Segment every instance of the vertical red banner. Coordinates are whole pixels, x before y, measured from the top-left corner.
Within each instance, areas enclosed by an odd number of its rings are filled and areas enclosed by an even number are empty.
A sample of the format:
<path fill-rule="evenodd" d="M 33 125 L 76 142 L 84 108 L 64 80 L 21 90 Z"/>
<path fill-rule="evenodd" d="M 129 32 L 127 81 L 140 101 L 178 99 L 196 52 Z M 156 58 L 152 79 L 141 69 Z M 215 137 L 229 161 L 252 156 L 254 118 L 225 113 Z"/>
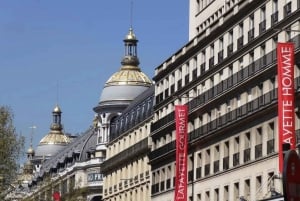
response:
<path fill-rule="evenodd" d="M 188 155 L 187 150 L 187 135 L 188 113 L 188 109 L 187 105 L 176 105 L 175 108 L 176 131 L 176 165 L 175 186 L 175 201 L 187 201 L 187 159 Z"/>
<path fill-rule="evenodd" d="M 282 172 L 283 168 L 283 145 L 285 144 L 289 145 L 291 149 L 295 149 L 296 145 L 295 134 L 295 127 L 294 104 L 294 47 L 294 43 L 278 43 L 277 48 L 277 62 L 278 84 L 278 132 L 279 138 L 278 142 L 279 150 L 279 171 Z"/>
<path fill-rule="evenodd" d="M 56 201 L 61 201 L 60 193 L 56 191 L 51 195 L 53 196 L 53 200 Z"/>

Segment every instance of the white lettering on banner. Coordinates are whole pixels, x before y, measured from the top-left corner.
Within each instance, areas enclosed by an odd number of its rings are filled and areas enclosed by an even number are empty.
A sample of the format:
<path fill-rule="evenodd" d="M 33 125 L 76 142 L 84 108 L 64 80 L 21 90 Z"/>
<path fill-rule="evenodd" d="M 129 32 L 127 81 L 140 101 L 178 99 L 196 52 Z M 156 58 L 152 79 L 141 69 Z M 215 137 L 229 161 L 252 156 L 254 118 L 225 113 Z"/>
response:
<path fill-rule="evenodd" d="M 188 111 L 186 106 L 180 105 L 182 106 L 176 106 L 175 108 L 176 120 L 176 162 L 175 191 L 175 200 L 178 201 L 186 201 L 187 199 L 187 115 Z"/>
<path fill-rule="evenodd" d="M 288 96 L 292 96 L 293 98 L 294 92 L 294 86 L 293 88 L 294 83 L 292 75 L 292 70 L 293 70 L 291 62 L 292 50 L 290 47 L 283 47 L 282 49 L 281 47 L 282 59 L 282 77 L 281 81 L 282 89 L 282 95 L 286 97 Z M 293 110 L 294 112 L 293 101 L 291 100 L 282 100 L 282 122 L 283 134 L 282 132 L 283 138 L 283 143 L 289 143 L 292 147 L 293 145 L 293 140 L 292 142 L 293 135 L 293 131 L 290 129 L 292 129 L 294 125 Z"/>
<path fill-rule="evenodd" d="M 279 142 L 278 146 L 279 160 L 279 171 L 282 172 L 283 168 L 283 144 L 289 144 L 291 149 L 296 149 L 295 143 L 296 145 L 295 138 L 295 130 L 294 97 L 294 92 L 295 94 L 294 87 L 294 43 L 278 43 L 277 48 L 277 61 L 278 83 L 278 132 L 279 138 L 278 142 Z"/>

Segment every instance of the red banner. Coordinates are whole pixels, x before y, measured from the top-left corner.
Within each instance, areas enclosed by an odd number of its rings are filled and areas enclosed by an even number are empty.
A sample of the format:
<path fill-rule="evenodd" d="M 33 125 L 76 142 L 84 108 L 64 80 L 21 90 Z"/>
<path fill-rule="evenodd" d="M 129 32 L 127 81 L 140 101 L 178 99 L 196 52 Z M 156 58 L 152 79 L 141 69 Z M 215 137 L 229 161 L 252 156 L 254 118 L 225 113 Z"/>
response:
<path fill-rule="evenodd" d="M 279 141 L 278 139 L 279 145 L 279 171 L 282 172 L 283 168 L 283 146 L 289 145 L 291 149 L 295 149 L 296 145 L 295 138 L 295 128 L 294 105 L 294 47 L 293 43 L 278 43 L 277 50 L 277 61 L 278 83 L 278 129 Z"/>
<path fill-rule="evenodd" d="M 53 196 L 53 200 L 56 201 L 60 201 L 61 200 L 60 193 L 56 191 L 55 191 L 52 196 Z"/>
<path fill-rule="evenodd" d="M 175 201 L 187 201 L 187 153 L 187 133 L 188 113 L 188 109 L 186 105 L 176 105 L 175 108 L 176 130 L 176 165 L 175 186 Z"/>

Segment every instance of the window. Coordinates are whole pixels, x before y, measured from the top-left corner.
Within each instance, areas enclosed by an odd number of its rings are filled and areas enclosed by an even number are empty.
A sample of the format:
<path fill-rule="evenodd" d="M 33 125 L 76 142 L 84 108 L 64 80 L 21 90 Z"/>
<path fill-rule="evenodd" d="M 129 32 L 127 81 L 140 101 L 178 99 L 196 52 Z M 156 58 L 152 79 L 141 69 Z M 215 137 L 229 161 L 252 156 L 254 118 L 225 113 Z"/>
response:
<path fill-rule="evenodd" d="M 211 192 L 207 191 L 205 193 L 205 201 L 210 201 L 210 193 Z"/>
<path fill-rule="evenodd" d="M 284 17 L 285 17 L 291 13 L 291 2 L 290 2 L 284 6 Z"/>
<path fill-rule="evenodd" d="M 224 42 L 223 43 L 223 38 L 219 38 L 219 50 L 223 50 Z"/>
<path fill-rule="evenodd" d="M 219 170 L 219 166 L 220 162 L 219 164 L 220 156 L 219 145 L 217 145 L 216 147 L 215 145 L 214 154 L 214 165 L 213 170 L 214 168 L 214 173 L 218 172 Z"/>
<path fill-rule="evenodd" d="M 270 154 L 274 152 L 274 142 L 275 144 L 274 135 L 274 122 L 270 122 L 268 125 L 267 130 L 268 139 L 267 144 L 267 154 Z"/>
<path fill-rule="evenodd" d="M 244 185 L 244 196 L 245 198 L 249 198 L 250 196 L 250 188 L 251 190 L 250 185 L 250 179 L 246 179 Z"/>
<path fill-rule="evenodd" d="M 254 39 L 254 14 L 252 13 L 249 17 L 249 26 L 248 37 L 248 41 L 250 41 Z"/>
<path fill-rule="evenodd" d="M 210 173 L 210 151 L 208 148 L 205 152 L 205 176 L 209 175 Z"/>
<path fill-rule="evenodd" d="M 265 7 L 262 7 L 260 10 L 260 21 L 259 28 L 260 34 L 266 30 L 266 11 Z"/>
<path fill-rule="evenodd" d="M 229 186 L 224 186 L 224 191 L 223 200 L 225 201 L 229 201 Z"/>
<path fill-rule="evenodd" d="M 227 53 L 229 57 L 233 52 L 233 31 L 231 31 L 233 30 L 229 31 L 228 36 L 228 42 Z"/>
<path fill-rule="evenodd" d="M 252 101 L 252 89 L 248 89 L 247 92 L 247 96 L 248 94 L 247 99 L 248 103 Z"/>
<path fill-rule="evenodd" d="M 265 45 L 261 45 L 260 52 L 260 54 L 263 59 L 264 60 L 265 60 L 264 57 L 266 55 L 266 51 L 265 48 L 266 50 Z M 265 64 L 265 62 L 262 63 Z"/>
<path fill-rule="evenodd" d="M 239 26 L 238 32 L 237 47 L 239 49 L 243 47 L 243 31 L 244 33 L 243 28 L 243 23 L 240 23 Z"/>
<path fill-rule="evenodd" d="M 240 193 L 239 190 L 239 184 L 237 181 L 235 184 L 234 182 L 234 186 L 233 193 L 234 199 L 238 199 L 240 197 L 239 194 Z"/>
<path fill-rule="evenodd" d="M 252 64 L 254 61 L 254 53 L 255 52 L 251 51 L 249 53 L 249 64 Z"/>
<path fill-rule="evenodd" d="M 219 201 L 219 189 L 218 188 L 214 190 L 214 201 Z"/>
<path fill-rule="evenodd" d="M 274 25 L 277 21 L 278 23 L 278 0 L 273 0 L 272 9 L 271 21 L 271 25 Z"/>
<path fill-rule="evenodd" d="M 197 164 L 196 172 L 196 176 L 197 180 L 199 178 L 201 178 L 201 173 L 202 161 L 202 157 L 201 153 L 198 153 L 197 155 L 196 166 Z"/>
<path fill-rule="evenodd" d="M 262 177 L 261 176 L 257 176 L 256 179 L 256 192 L 260 192 L 261 191 L 262 181 Z"/>
<path fill-rule="evenodd" d="M 241 105 L 241 95 L 239 93 L 237 96 L 237 107 L 240 107 Z"/>
<path fill-rule="evenodd" d="M 272 9 L 273 13 L 277 12 L 278 10 L 278 0 L 273 0 Z"/>
<path fill-rule="evenodd" d="M 260 18 L 261 22 L 264 21 L 265 21 L 266 17 L 266 10 L 264 6 L 262 8 L 261 6 L 260 13 Z"/>
<path fill-rule="evenodd" d="M 213 67 L 214 63 L 214 47 L 213 43 L 210 47 L 210 55 L 209 64 L 209 68 Z"/>
<path fill-rule="evenodd" d="M 244 66 L 243 65 L 243 58 L 240 58 L 238 61 L 238 69 L 239 71 L 242 70 Z"/>
<path fill-rule="evenodd" d="M 197 201 L 201 201 L 201 194 L 199 194 L 201 193 L 197 194 Z"/>
<path fill-rule="evenodd" d="M 240 23 L 238 27 L 239 27 L 238 31 L 238 35 L 239 37 L 243 36 L 243 23 Z"/>
<path fill-rule="evenodd" d="M 253 29 L 254 27 L 254 14 L 252 13 L 249 17 L 249 29 Z"/>
<path fill-rule="evenodd" d="M 228 34 L 228 44 L 232 44 L 233 42 L 233 32 L 231 29 Z"/>
<path fill-rule="evenodd" d="M 239 165 L 239 164 L 240 156 L 239 158 L 240 153 L 239 146 L 240 148 L 239 142 L 240 144 L 239 139 L 239 137 L 236 137 L 234 140 L 234 147 L 233 162 L 233 166 Z"/>
<path fill-rule="evenodd" d="M 244 162 L 246 162 L 250 161 L 251 157 L 251 143 L 250 132 L 247 132 L 244 137 L 244 148 L 245 146 L 244 153 Z"/>
<path fill-rule="evenodd" d="M 224 151 L 223 166 L 223 170 L 227 170 L 229 167 L 229 141 L 226 141 L 224 144 Z"/>
<path fill-rule="evenodd" d="M 196 0 L 196 10 L 197 14 L 201 9 L 200 4 L 200 2 L 203 2 L 200 0 Z"/>
<path fill-rule="evenodd" d="M 286 36 L 286 41 L 290 41 L 291 39 L 291 34 L 290 27 L 288 28 L 287 29 L 285 33 L 287 34 L 285 34 Z"/>

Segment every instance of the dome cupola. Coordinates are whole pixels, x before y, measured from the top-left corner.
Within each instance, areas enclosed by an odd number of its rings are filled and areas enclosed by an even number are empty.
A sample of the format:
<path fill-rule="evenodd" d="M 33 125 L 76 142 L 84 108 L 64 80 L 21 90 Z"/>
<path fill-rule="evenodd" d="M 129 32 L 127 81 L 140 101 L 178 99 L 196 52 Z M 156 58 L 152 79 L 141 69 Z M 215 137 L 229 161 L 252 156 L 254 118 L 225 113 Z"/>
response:
<path fill-rule="evenodd" d="M 53 117 L 53 121 L 50 127 L 50 132 L 43 138 L 41 140 L 38 146 L 37 147 L 36 153 L 36 157 L 49 157 L 54 155 L 60 151 L 62 149 L 68 144 L 70 143 L 70 138 L 63 133 L 63 127 L 61 123 L 61 110 L 58 105 L 56 105 L 52 113 Z"/>
<path fill-rule="evenodd" d="M 94 109 L 96 113 L 102 112 L 106 112 L 106 110 L 114 111 L 121 111 L 127 107 L 132 100 L 133 100 L 140 94 L 147 89 L 152 85 L 152 81 L 142 72 L 139 66 L 140 63 L 137 54 L 137 45 L 138 41 L 134 33 L 132 28 L 130 28 L 128 33 L 125 37 L 124 41 L 125 49 L 125 54 L 121 62 L 121 66 L 120 70 L 113 74 L 106 82 L 101 95 L 99 103 Z"/>

